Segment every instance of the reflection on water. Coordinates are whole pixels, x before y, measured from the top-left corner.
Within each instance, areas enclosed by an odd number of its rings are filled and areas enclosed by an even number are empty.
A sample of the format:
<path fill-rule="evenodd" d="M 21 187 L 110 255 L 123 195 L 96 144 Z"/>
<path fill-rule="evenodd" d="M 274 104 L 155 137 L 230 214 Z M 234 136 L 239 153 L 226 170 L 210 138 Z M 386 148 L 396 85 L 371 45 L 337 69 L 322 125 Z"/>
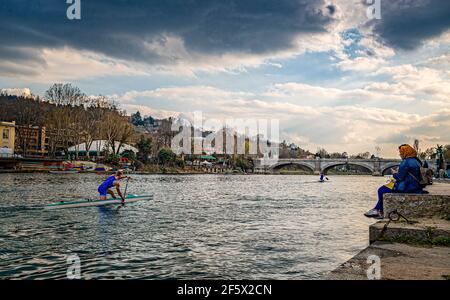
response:
<path fill-rule="evenodd" d="M 74 174 L 62 176 L 48 174 L 0 174 L 0 279 L 13 278 L 49 278 L 58 279 L 65 278 L 67 269 L 66 256 L 75 254 L 80 257 L 82 278 L 197 279 L 287 279 L 318 278 L 355 254 L 368 244 L 368 226 L 372 221 L 362 216 L 362 212 L 374 205 L 376 188 L 384 182 L 383 178 L 367 176 L 335 176 L 327 183 L 319 183 L 314 176 L 296 176 L 186 175 L 182 176 L 136 175 L 127 187 L 130 193 L 154 193 L 153 201 L 133 203 L 118 211 L 115 207 L 94 207 L 60 210 L 42 210 L 42 205 L 65 198 L 83 197 L 93 198 L 103 177 L 98 175 Z"/>

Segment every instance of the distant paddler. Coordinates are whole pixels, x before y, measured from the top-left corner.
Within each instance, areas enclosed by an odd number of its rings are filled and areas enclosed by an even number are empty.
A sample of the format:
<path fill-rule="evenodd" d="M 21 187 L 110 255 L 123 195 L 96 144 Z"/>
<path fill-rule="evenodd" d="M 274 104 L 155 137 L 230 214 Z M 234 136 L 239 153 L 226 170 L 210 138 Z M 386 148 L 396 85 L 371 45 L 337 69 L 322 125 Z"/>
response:
<path fill-rule="evenodd" d="M 119 181 L 122 179 L 129 179 L 131 178 L 127 176 L 123 176 L 123 172 L 119 170 L 114 175 L 110 176 L 98 187 L 98 191 L 100 195 L 100 200 L 106 200 L 107 198 L 107 194 L 111 195 L 115 200 L 116 198 L 114 192 L 110 189 L 115 186 L 116 188 L 117 194 L 121 197 L 123 205 L 125 202 L 125 198 L 123 194 L 121 193 L 120 189 L 120 185 Z"/>
<path fill-rule="evenodd" d="M 320 182 L 324 182 L 326 180 L 324 179 L 329 180 L 326 176 L 325 178 L 324 172 L 321 172 L 320 175 L 320 179 L 319 180 Z"/>

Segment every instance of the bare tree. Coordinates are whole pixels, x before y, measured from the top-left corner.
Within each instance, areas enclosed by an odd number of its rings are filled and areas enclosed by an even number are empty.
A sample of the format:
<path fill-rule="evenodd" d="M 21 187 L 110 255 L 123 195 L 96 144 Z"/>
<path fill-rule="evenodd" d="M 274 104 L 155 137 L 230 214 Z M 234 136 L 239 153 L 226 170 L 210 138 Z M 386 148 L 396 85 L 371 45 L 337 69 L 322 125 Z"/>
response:
<path fill-rule="evenodd" d="M 123 115 L 116 111 L 107 111 L 104 116 L 102 124 L 102 131 L 107 141 L 108 145 L 112 151 L 112 153 L 116 155 L 120 153 L 120 149 L 122 148 L 123 144 L 127 143 L 132 136 L 134 132 L 133 126 L 128 122 L 127 117 Z M 116 141 L 118 143 L 116 146 Z"/>
<path fill-rule="evenodd" d="M 82 93 L 78 87 L 73 86 L 69 83 L 70 84 L 63 84 L 59 83 L 55 84 L 48 89 L 45 94 L 45 99 L 50 103 L 54 104 L 58 106 L 64 106 L 68 105 L 73 106 L 80 106 L 85 104 L 86 95 Z"/>
<path fill-rule="evenodd" d="M 47 130 L 49 138 L 49 151 L 52 156 L 55 156 L 56 152 L 62 149 L 62 150 L 67 151 L 71 140 L 71 134 L 70 127 L 71 123 L 70 112 L 69 108 L 65 106 L 56 107 L 50 111 L 46 118 L 45 122 L 47 126 Z"/>

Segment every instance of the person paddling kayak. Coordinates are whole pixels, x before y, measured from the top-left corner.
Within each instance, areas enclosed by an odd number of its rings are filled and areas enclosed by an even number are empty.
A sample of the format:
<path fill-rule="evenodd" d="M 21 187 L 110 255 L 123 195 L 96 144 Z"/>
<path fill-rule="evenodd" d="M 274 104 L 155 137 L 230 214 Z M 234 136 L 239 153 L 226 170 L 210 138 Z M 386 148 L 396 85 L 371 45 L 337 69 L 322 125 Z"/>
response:
<path fill-rule="evenodd" d="M 320 179 L 319 180 L 320 182 L 324 182 L 326 180 L 324 179 L 329 180 L 328 177 L 325 177 L 324 172 L 321 172 L 320 175 Z"/>
<path fill-rule="evenodd" d="M 121 171 L 117 171 L 114 175 L 110 176 L 98 187 L 98 191 L 100 195 L 100 200 L 106 200 L 107 196 L 107 194 L 109 194 L 115 199 L 116 199 L 115 195 L 111 188 L 115 186 L 116 188 L 117 193 L 121 198 L 123 204 L 125 201 L 124 197 L 122 194 L 120 190 L 120 185 L 119 180 L 127 178 L 127 180 L 131 178 L 127 176 L 123 176 L 123 172 Z"/>

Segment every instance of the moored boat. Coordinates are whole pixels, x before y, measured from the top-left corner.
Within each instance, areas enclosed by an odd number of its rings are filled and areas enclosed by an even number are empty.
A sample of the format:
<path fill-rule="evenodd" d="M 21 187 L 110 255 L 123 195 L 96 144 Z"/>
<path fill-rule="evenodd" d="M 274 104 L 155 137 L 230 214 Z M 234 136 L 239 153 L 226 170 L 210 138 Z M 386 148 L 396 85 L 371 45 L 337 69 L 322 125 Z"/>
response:
<path fill-rule="evenodd" d="M 79 171 L 77 170 L 53 170 L 49 171 L 49 173 L 54 174 L 72 174 L 79 173 Z"/>

